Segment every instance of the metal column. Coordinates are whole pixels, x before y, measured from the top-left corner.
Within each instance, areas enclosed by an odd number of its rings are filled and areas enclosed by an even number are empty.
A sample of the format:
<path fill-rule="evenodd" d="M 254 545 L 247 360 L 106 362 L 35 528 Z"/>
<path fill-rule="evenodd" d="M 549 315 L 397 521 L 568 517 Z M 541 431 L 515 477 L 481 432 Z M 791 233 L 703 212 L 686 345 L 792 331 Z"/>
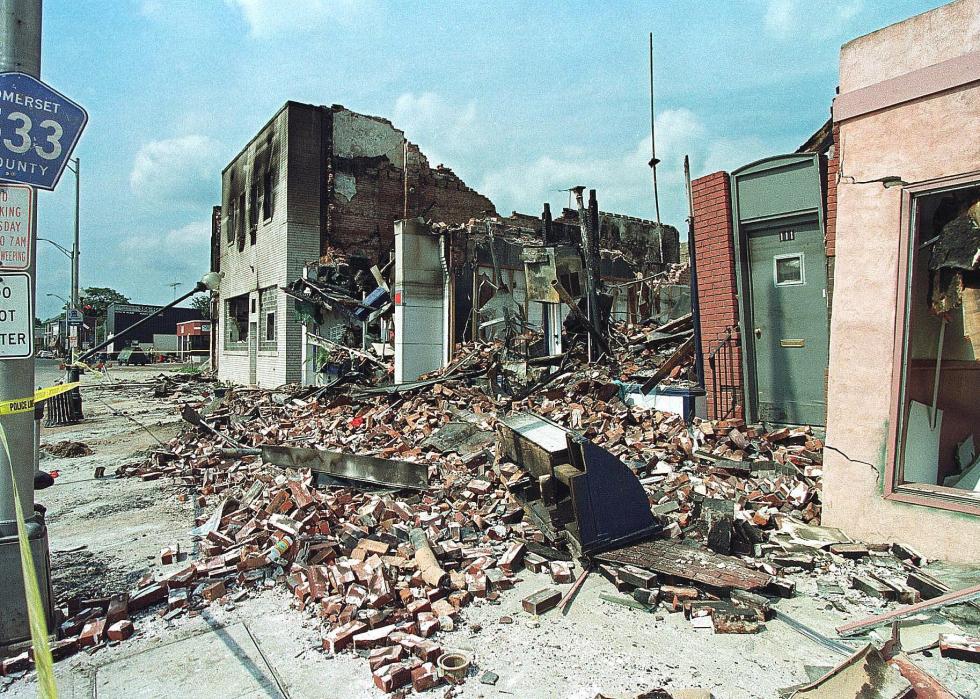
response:
<path fill-rule="evenodd" d="M 9 455 L 0 448 L 0 591 L 0 646 L 25 639 L 30 636 L 17 539 L 17 524 L 11 470 L 15 479 L 33 553 L 42 597 L 50 625 L 52 612 L 49 576 L 47 534 L 43 518 L 34 515 L 35 431 L 35 416 L 33 411 L 0 417 L 7 439 Z M 40 78 L 42 0 L 0 0 L 0 72 L 20 72 Z M 0 361 L 0 401 L 33 396 L 35 388 L 35 359 L 31 357 L 24 359 L 11 359 Z M 31 262 L 27 271 L 30 277 L 30 295 L 33 308 L 36 295 L 35 281 L 36 251 L 36 191 L 31 221 Z"/>

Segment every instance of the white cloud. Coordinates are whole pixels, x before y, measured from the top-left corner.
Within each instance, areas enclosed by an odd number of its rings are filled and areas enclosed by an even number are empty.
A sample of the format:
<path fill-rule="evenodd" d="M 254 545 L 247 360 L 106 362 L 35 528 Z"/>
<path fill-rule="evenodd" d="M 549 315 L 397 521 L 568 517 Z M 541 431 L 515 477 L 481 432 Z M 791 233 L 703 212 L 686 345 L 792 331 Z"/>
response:
<path fill-rule="evenodd" d="M 814 39 L 823 40 L 846 33 L 848 23 L 864 9 L 864 0 L 840 0 L 832 3 L 822 4 L 816 13 L 812 0 L 768 0 L 763 22 L 766 32 L 772 36 L 785 40 Z"/>
<path fill-rule="evenodd" d="M 342 24 L 349 24 L 355 15 L 365 10 L 368 4 L 367 0 L 225 0 L 228 5 L 239 11 L 249 28 L 250 35 L 257 38 L 269 38 L 286 33 L 305 32 L 321 28 L 332 21 Z"/>
<path fill-rule="evenodd" d="M 650 166 L 651 140 L 648 134 L 633 148 L 619 154 L 566 153 L 561 156 L 544 155 L 527 161 L 508 164 L 485 175 L 478 189 L 492 200 L 505 215 L 514 210 L 526 213 L 539 213 L 543 202 L 548 201 L 554 206 L 567 206 L 568 196 L 559 192 L 577 184 L 597 189 L 600 207 L 609 211 L 650 218 L 655 214 Z M 683 166 L 684 155 L 690 156 L 692 178 L 720 170 L 730 171 L 758 159 L 778 152 L 774 146 L 753 135 L 733 136 L 712 131 L 697 114 L 685 107 L 663 111 L 656 120 L 658 170 L 658 191 L 662 221 L 682 228 L 688 212 Z"/>
<path fill-rule="evenodd" d="M 220 160 L 221 148 L 218 142 L 206 136 L 193 134 L 174 138 L 148 142 L 141 147 L 135 156 L 129 179 L 131 190 L 140 198 L 150 203 L 161 203 L 181 208 L 207 206 L 216 199 L 220 183 Z"/>
<path fill-rule="evenodd" d="M 207 269 L 210 258 L 210 220 L 204 219 L 191 222 L 164 232 L 144 232 L 121 239 L 117 244 L 119 263 L 114 271 L 125 278 L 138 280 L 138 288 L 131 294 L 132 298 L 168 298 L 171 292 L 165 288 L 170 282 L 179 281 L 184 285 L 177 292 L 188 291 Z"/>
<path fill-rule="evenodd" d="M 647 135 L 639 140 L 635 147 L 618 154 L 605 155 L 584 153 L 566 153 L 561 156 L 545 155 L 526 162 L 510 164 L 486 174 L 479 189 L 493 200 L 503 214 L 516 210 L 527 213 L 538 213 L 543 202 L 548 201 L 557 206 L 567 205 L 568 197 L 558 193 L 576 184 L 596 189 L 602 209 L 651 218 L 655 211 L 649 162 L 651 155 L 651 137 Z M 684 193 L 683 159 L 686 154 L 692 156 L 693 167 L 698 168 L 704 159 L 705 147 L 714 142 L 700 118 L 687 108 L 664 110 L 656 119 L 658 170 L 658 189 L 662 218 L 665 222 L 680 226 L 686 213 Z"/>
<path fill-rule="evenodd" d="M 472 99 L 464 104 L 456 104 L 433 92 L 417 94 L 409 92 L 399 96 L 396 100 L 392 114 L 392 121 L 396 127 L 402 129 L 409 140 L 419 145 L 433 165 L 444 164 L 450 167 L 457 166 L 469 155 L 478 151 L 486 144 L 485 131 L 481 126 L 476 101 Z"/>

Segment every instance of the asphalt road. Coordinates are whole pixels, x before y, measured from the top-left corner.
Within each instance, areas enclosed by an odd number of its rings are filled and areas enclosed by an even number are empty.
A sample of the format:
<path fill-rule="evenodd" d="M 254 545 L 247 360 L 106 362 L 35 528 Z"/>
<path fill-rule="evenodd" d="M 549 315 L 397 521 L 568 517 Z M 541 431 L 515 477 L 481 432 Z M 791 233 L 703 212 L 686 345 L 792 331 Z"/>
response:
<path fill-rule="evenodd" d="M 35 368 L 35 385 L 41 387 L 45 387 L 53 385 L 64 376 L 64 372 L 59 369 L 59 360 L 53 359 L 36 359 Z"/>

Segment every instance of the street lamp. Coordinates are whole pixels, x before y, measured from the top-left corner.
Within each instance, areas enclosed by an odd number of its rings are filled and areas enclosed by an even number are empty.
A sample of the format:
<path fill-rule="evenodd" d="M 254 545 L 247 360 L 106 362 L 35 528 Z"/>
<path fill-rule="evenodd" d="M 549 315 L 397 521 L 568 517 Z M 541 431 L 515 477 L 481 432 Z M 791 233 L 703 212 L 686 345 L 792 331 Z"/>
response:
<path fill-rule="evenodd" d="M 63 254 L 71 260 L 73 260 L 73 256 L 72 251 L 66 248 L 55 241 L 42 237 L 38 237 L 37 240 L 47 242 L 51 244 L 56 248 Z"/>
<path fill-rule="evenodd" d="M 75 258 L 71 251 L 55 241 L 50 239 L 39 237 L 36 240 L 47 242 L 54 246 L 56 249 L 70 259 L 74 265 Z M 74 274 L 75 270 L 73 265 L 72 272 L 73 275 L 72 280 L 72 294 L 74 294 L 75 286 Z M 66 338 L 67 336 L 67 309 L 66 311 Z M 50 296 L 57 296 L 53 294 L 47 294 Z M 59 295 L 58 298 L 62 298 Z"/>
<path fill-rule="evenodd" d="M 80 191 L 80 159 L 76 157 L 70 161 L 67 167 L 74 175 L 75 179 L 75 198 L 74 221 L 74 241 L 72 251 L 72 292 L 71 297 L 73 308 L 78 308 L 80 300 L 79 291 L 79 258 L 80 254 L 79 241 L 79 213 Z"/>

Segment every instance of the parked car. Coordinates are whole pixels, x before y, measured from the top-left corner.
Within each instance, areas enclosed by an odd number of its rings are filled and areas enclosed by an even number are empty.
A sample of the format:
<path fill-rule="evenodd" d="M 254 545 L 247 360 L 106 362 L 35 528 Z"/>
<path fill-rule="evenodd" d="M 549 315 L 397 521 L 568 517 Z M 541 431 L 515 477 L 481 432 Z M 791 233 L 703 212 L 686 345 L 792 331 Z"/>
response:
<path fill-rule="evenodd" d="M 150 359 L 140 346 L 124 348 L 118 355 L 118 361 L 120 365 L 133 366 L 133 365 L 144 366 L 150 363 Z"/>
<path fill-rule="evenodd" d="M 36 358 L 45 359 L 53 359 L 57 358 L 55 353 L 50 350 L 41 350 L 36 353 Z"/>

